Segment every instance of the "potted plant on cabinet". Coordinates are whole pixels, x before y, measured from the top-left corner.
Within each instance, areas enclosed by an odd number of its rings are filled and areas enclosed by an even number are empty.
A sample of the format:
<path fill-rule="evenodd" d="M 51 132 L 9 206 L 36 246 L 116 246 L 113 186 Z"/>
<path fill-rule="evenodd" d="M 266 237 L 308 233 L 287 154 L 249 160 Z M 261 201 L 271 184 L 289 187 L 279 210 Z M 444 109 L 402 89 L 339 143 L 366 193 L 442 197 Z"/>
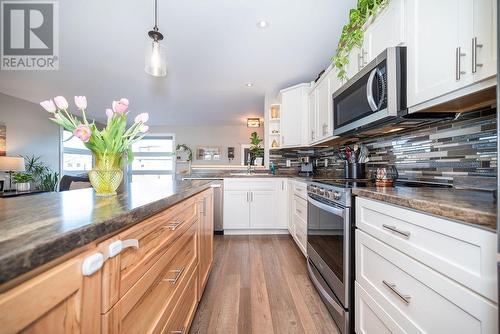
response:
<path fill-rule="evenodd" d="M 33 181 L 33 179 L 32 175 L 28 173 L 19 172 L 14 174 L 13 175 L 13 183 L 16 184 L 16 190 L 20 192 L 23 192 L 30 191 L 31 187 L 31 183 L 29 182 Z"/>
<path fill-rule="evenodd" d="M 261 160 L 263 160 L 264 154 L 264 150 L 261 146 L 261 143 L 264 141 L 258 136 L 257 132 L 253 132 L 251 135 L 250 139 L 251 145 L 250 149 L 251 163 L 252 165 L 256 165 L 256 162 L 257 158 L 261 158 Z M 260 161 L 259 165 L 262 165 L 263 161 Z"/>

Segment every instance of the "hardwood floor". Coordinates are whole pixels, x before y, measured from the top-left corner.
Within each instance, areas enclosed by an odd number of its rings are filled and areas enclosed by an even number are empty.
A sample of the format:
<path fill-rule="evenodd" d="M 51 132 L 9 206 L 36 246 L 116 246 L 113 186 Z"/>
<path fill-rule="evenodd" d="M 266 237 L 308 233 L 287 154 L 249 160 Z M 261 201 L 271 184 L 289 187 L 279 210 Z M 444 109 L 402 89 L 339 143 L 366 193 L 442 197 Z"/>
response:
<path fill-rule="evenodd" d="M 305 258 L 289 235 L 252 235 L 250 236 L 215 236 L 214 251 L 214 265 L 205 292 L 193 321 L 190 333 L 238 333 L 242 334 L 247 333 L 327 333 L 332 334 L 340 333 L 308 277 Z"/>

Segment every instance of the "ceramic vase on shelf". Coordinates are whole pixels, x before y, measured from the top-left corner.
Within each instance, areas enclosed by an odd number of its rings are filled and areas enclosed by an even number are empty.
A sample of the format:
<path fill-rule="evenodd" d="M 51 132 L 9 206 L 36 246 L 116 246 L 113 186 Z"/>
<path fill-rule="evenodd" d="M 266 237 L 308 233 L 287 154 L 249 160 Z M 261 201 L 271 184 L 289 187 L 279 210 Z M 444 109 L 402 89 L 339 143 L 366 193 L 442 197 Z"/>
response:
<path fill-rule="evenodd" d="M 104 197 L 116 195 L 116 191 L 123 179 L 122 160 L 122 154 L 118 153 L 93 153 L 95 163 L 94 167 L 89 173 L 89 179 L 92 186 L 96 192 L 96 196 Z"/>

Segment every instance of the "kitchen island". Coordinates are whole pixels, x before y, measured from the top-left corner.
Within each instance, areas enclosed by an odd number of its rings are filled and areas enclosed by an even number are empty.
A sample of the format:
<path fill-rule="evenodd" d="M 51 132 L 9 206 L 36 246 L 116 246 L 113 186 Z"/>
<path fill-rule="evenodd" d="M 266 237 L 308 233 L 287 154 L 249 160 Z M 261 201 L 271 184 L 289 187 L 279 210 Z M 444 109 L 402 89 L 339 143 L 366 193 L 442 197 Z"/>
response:
<path fill-rule="evenodd" d="M 46 193 L 34 196 L 4 199 L 0 199 L 0 285 L 10 279 L 34 269 L 78 248 L 110 235 L 120 230 L 131 226 L 160 211 L 168 208 L 210 187 L 211 182 L 207 180 L 196 180 L 194 181 L 180 181 L 153 183 L 130 183 L 118 196 L 106 197 L 96 197 L 92 188 L 55 193 Z"/>
<path fill-rule="evenodd" d="M 115 197 L 96 197 L 93 189 L 87 189 L 0 200 L 0 323 L 4 333 L 31 332 L 49 332 L 114 333 L 187 330 L 190 325 L 209 276 L 213 259 L 213 182 L 200 180 L 129 184 Z"/>

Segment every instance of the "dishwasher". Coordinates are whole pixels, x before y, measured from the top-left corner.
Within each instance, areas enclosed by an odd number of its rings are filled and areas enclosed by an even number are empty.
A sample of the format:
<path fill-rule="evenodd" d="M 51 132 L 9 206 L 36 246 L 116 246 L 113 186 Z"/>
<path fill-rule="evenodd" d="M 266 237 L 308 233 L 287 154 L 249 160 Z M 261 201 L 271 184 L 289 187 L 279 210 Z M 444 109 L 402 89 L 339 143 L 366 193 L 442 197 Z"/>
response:
<path fill-rule="evenodd" d="M 213 184 L 212 187 L 214 191 L 214 234 L 224 234 L 223 215 L 223 179 L 218 178 L 202 177 L 185 177 L 181 180 L 207 180 L 220 181 Z"/>

